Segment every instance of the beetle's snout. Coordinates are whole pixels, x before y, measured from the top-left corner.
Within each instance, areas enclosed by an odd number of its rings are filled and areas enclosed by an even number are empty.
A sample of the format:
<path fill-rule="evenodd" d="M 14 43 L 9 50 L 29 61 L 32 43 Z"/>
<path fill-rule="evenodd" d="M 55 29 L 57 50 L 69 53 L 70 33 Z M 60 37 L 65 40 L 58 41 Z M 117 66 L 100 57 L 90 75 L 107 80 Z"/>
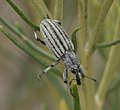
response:
<path fill-rule="evenodd" d="M 77 85 L 81 85 L 80 77 L 78 72 L 74 70 L 71 70 L 72 73 L 75 74 Z"/>

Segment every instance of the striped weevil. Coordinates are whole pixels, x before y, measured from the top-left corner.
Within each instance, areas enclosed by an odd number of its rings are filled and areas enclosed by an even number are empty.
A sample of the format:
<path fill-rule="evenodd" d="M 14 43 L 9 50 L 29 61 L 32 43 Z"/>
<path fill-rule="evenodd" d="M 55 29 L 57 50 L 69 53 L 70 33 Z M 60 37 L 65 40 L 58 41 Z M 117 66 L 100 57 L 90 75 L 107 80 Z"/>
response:
<path fill-rule="evenodd" d="M 42 74 L 46 73 L 49 70 L 53 67 L 57 65 L 61 59 L 64 62 L 65 66 L 65 68 L 63 74 L 63 79 L 64 83 L 66 83 L 70 90 L 71 95 L 73 95 L 72 93 L 72 89 L 71 89 L 69 85 L 72 83 L 73 80 L 76 80 L 78 86 L 79 85 L 81 84 L 81 79 L 85 78 L 85 77 L 94 80 L 92 81 L 97 81 L 94 79 L 89 77 L 84 74 L 84 71 L 81 64 L 80 63 L 78 58 L 74 51 L 74 46 L 70 38 L 63 28 L 62 29 L 61 23 L 57 20 L 53 20 L 48 18 L 43 20 L 42 20 L 40 24 L 40 32 L 41 32 L 43 36 L 43 40 L 45 41 L 40 40 L 37 36 L 36 31 L 34 31 L 35 37 L 35 39 L 39 41 L 43 44 L 47 46 L 50 50 L 57 58 L 59 60 L 57 60 L 52 64 L 45 69 L 43 70 Z M 68 70 L 69 68 L 71 72 L 75 75 L 75 79 L 72 79 L 69 84 L 68 86 L 67 80 L 68 76 Z M 39 75 L 40 77 L 40 74 Z"/>

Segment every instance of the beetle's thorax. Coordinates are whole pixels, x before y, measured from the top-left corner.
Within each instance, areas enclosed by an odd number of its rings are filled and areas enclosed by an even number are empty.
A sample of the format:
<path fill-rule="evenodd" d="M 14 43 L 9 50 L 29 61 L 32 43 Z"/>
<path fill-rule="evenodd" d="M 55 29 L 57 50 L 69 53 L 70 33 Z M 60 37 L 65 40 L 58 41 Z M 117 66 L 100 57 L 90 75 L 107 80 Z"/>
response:
<path fill-rule="evenodd" d="M 74 52 L 72 51 L 66 51 L 66 52 L 62 57 L 62 59 L 67 67 L 68 67 L 72 70 L 76 70 L 80 68 L 80 63 L 78 58 Z"/>

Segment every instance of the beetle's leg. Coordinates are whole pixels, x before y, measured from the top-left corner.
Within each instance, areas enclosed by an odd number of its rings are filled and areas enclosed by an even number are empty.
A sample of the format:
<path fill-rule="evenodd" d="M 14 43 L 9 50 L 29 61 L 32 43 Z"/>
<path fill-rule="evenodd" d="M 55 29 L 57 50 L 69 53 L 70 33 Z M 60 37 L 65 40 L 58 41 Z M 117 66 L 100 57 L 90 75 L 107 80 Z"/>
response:
<path fill-rule="evenodd" d="M 44 69 L 42 73 L 45 73 L 50 70 L 50 69 L 58 64 L 60 60 L 57 60 L 54 62 L 49 66 L 45 69 Z"/>
<path fill-rule="evenodd" d="M 72 91 L 71 84 L 70 86 L 67 82 L 66 84 L 69 90 L 71 95 L 74 97 L 76 96 L 73 94 L 73 89 Z"/>
<path fill-rule="evenodd" d="M 77 85 L 81 85 L 80 77 L 78 73 L 74 76 L 76 76 Z"/>
<path fill-rule="evenodd" d="M 68 73 L 68 68 L 66 66 L 63 73 L 63 79 L 64 83 L 68 84 L 67 83 Z"/>
<path fill-rule="evenodd" d="M 56 61 L 52 63 L 52 64 L 42 71 L 42 72 L 43 73 L 38 75 L 38 79 L 42 78 L 42 74 L 43 75 L 53 67 L 57 65 L 58 64 L 60 60 L 56 60 Z"/>
<path fill-rule="evenodd" d="M 64 82 L 67 86 L 69 90 L 71 95 L 74 96 L 72 89 L 70 84 L 67 83 L 68 75 L 68 68 L 66 66 L 63 73 L 63 80 Z"/>
<path fill-rule="evenodd" d="M 36 40 L 40 42 L 44 45 L 46 45 L 45 42 L 38 38 L 36 31 L 35 29 L 34 34 L 34 36 Z"/>

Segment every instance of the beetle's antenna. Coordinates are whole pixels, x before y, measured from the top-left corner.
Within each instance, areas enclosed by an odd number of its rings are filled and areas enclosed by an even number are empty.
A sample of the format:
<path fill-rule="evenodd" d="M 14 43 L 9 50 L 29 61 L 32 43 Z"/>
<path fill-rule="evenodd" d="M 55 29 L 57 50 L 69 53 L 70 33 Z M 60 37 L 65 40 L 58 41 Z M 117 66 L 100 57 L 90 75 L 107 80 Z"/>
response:
<path fill-rule="evenodd" d="M 89 77 L 85 75 L 85 76 L 80 79 L 83 79 L 85 77 L 88 79 L 92 80 L 92 81 L 96 82 L 96 79 Z M 77 80 L 73 78 L 69 83 L 70 86 L 71 84 L 74 80 Z"/>
<path fill-rule="evenodd" d="M 86 78 L 91 80 L 95 82 L 96 82 L 96 79 L 89 77 L 85 75 L 84 77 L 86 77 Z"/>

